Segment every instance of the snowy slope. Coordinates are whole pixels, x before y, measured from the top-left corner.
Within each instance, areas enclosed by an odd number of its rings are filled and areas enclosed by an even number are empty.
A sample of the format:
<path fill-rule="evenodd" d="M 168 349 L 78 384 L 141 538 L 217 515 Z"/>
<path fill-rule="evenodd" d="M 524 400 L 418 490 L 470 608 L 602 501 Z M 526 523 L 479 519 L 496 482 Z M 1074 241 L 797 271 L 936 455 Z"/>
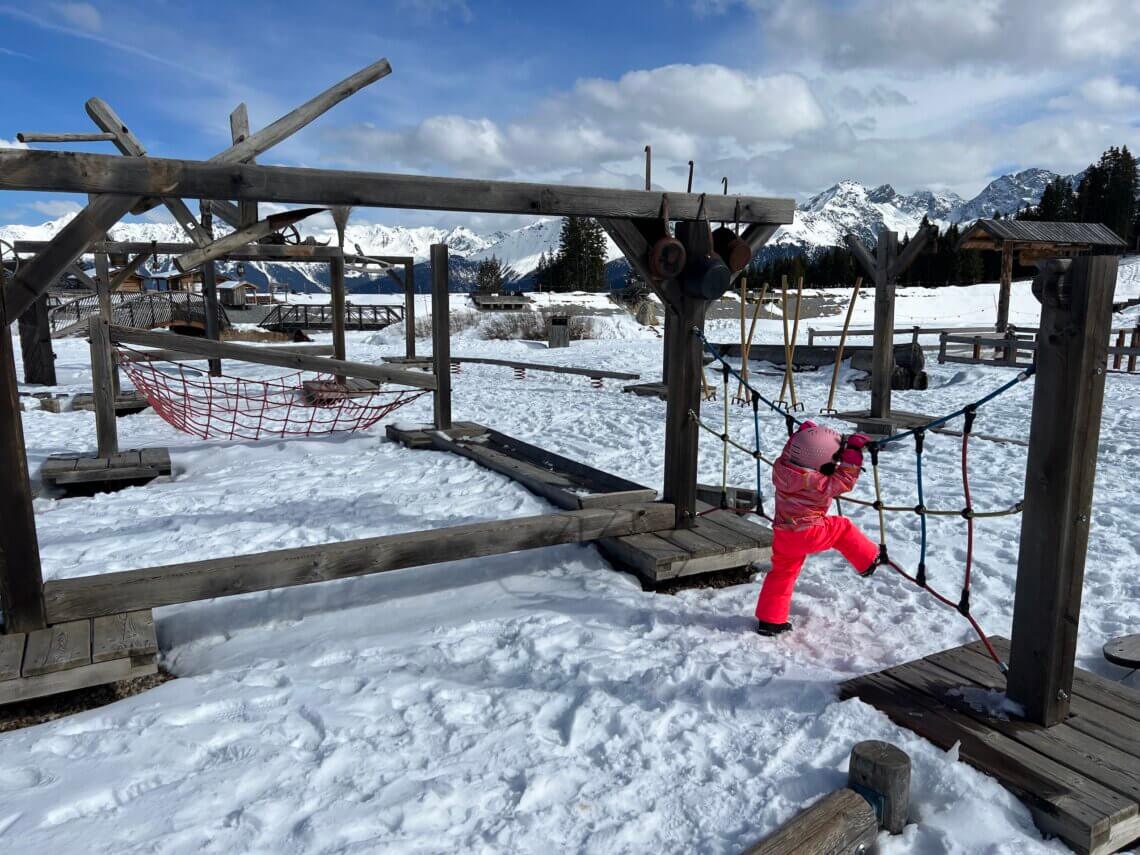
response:
<path fill-rule="evenodd" d="M 156 614 L 163 663 L 180 679 L 113 705 L 0 737 L 0 836 L 21 851 L 50 853 L 445 852 L 736 853 L 845 779 L 845 759 L 853 741 L 880 737 L 902 746 L 913 758 L 913 818 L 904 836 L 879 840 L 885 855 L 1064 852 L 1059 844 L 1042 840 L 1023 805 L 993 782 L 856 701 L 837 702 L 841 680 L 972 640 L 965 621 L 887 573 L 860 580 L 836 556 L 813 557 L 800 580 L 793 609 L 796 632 L 773 642 L 750 632 L 756 584 L 654 596 L 608 566 L 593 546 L 566 546 L 161 609 Z M 177 433 L 150 412 L 119 419 L 123 446 L 170 445 L 176 475 L 148 486 L 85 499 L 35 499 L 45 577 L 56 578 L 546 512 L 553 509 L 505 478 L 447 453 L 407 450 L 384 440 L 381 426 L 354 437 L 255 443 L 202 442 Z M 532 374 L 516 382 L 508 370 L 470 364 L 455 381 L 455 413 L 657 488 L 662 482 L 663 405 L 574 377 Z M 1077 658 L 1080 666 L 1120 679 L 1099 655 L 1102 641 L 1140 625 L 1140 516 L 1134 486 L 1118 472 L 1135 455 L 1140 377 L 1109 376 Z M 979 523 L 974 598 L 978 619 L 992 633 L 1009 633 L 1020 521 L 1009 516 Z M 658 339 L 586 341 L 552 352 L 531 343 L 464 339 L 462 352 L 658 374 L 663 353 Z M 1012 376 L 1003 368 L 932 365 L 929 391 L 896 393 L 899 408 L 935 413 L 951 410 Z M 1019 495 L 1025 449 L 978 441 L 970 450 L 977 507 L 1002 508 Z M 29 464 L 34 474 L 47 454 L 94 445 L 93 414 L 25 412 Z M 904 290 L 899 294 L 899 325 L 987 307 L 985 289 Z M 962 502 L 957 439 L 934 435 L 926 443 L 927 505 L 956 507 Z M 962 520 L 931 519 L 931 581 L 953 592 L 962 579 Z M 1033 390 L 1021 385 L 979 414 L 979 432 L 1024 436 Z M 890 500 L 913 502 L 913 455 L 884 454 L 883 480 Z M 60 379 L 67 388 L 90 387 L 84 342 L 58 341 Z M 349 333 L 350 357 L 368 362 L 404 349 L 395 328 L 379 335 Z M 892 556 L 912 566 L 919 548 L 915 519 L 896 514 L 888 520 Z M 828 371 L 796 376 L 810 412 L 826 399 Z M 700 478 L 717 483 L 721 459 L 715 438 L 701 436 Z M 729 478 L 744 485 L 756 478 L 752 459 L 733 453 Z M 752 444 L 750 415 L 733 409 L 729 431 L 746 446 Z M 1140 266 L 1132 259 L 1121 271 L 1121 292 L 1140 290 Z M 430 421 L 431 402 L 424 398 L 398 414 L 403 421 Z M 866 406 L 845 372 L 837 407 Z M 1031 323 L 1036 303 L 1019 285 L 1013 311 Z M 765 450 L 776 449 L 783 425 L 770 419 L 763 424 Z M 779 341 L 779 323 L 763 322 L 762 340 Z M 874 513 L 855 509 L 856 522 L 871 531 Z M 812 323 L 840 325 L 839 314 Z"/>

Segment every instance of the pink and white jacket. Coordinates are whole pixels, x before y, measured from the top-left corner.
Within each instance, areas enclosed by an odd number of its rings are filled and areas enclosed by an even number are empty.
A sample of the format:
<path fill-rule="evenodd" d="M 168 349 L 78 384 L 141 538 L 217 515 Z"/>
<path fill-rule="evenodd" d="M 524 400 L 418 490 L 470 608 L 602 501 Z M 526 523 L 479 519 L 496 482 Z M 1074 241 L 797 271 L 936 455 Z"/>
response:
<path fill-rule="evenodd" d="M 850 462 L 837 463 L 834 474 L 829 476 L 817 471 L 803 468 L 791 463 L 782 453 L 774 464 L 772 478 L 776 493 L 774 528 L 793 531 L 802 530 L 821 524 L 828 512 L 835 497 L 848 492 L 853 489 L 861 472 L 860 466 Z"/>

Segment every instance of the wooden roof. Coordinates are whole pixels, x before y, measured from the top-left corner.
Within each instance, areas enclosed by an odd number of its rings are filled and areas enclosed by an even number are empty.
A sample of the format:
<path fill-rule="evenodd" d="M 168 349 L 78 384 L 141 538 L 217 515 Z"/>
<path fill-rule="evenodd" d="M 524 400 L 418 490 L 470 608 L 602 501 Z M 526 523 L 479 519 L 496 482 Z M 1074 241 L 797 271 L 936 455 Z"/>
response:
<path fill-rule="evenodd" d="M 1126 243 L 1104 224 L 1096 223 L 980 219 L 964 233 L 959 243 L 959 249 L 1000 249 L 1003 243 L 1012 242 L 1029 245 L 1046 244 L 1076 248 L 1098 248 L 1125 249 Z"/>

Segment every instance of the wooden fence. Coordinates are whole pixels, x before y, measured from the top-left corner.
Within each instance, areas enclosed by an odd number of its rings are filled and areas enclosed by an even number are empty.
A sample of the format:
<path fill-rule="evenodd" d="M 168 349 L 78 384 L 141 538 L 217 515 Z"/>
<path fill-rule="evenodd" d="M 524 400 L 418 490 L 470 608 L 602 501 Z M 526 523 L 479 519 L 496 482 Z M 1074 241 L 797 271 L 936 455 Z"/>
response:
<path fill-rule="evenodd" d="M 969 335 L 944 332 L 940 335 L 938 360 L 940 364 L 948 363 L 1001 365 L 1015 367 L 1026 367 L 1032 363 L 1038 346 L 1035 332 L 1018 330 L 1012 328 L 1003 335 Z M 1110 345 L 1107 352 L 1111 362 L 1108 371 L 1118 373 L 1137 373 L 1137 365 L 1140 354 L 1140 326 L 1132 329 L 1111 329 Z"/>

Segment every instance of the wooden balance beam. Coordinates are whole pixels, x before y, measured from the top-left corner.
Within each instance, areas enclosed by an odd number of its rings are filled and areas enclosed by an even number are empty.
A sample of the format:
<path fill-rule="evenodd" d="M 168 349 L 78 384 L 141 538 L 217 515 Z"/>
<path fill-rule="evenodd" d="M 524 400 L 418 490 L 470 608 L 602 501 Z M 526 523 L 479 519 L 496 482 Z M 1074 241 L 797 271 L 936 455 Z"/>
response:
<path fill-rule="evenodd" d="M 674 507 L 668 504 L 644 503 L 483 522 L 400 534 L 51 581 L 43 587 L 47 621 L 52 624 L 161 606 L 370 574 L 568 543 L 578 543 L 668 529 L 674 524 Z"/>

